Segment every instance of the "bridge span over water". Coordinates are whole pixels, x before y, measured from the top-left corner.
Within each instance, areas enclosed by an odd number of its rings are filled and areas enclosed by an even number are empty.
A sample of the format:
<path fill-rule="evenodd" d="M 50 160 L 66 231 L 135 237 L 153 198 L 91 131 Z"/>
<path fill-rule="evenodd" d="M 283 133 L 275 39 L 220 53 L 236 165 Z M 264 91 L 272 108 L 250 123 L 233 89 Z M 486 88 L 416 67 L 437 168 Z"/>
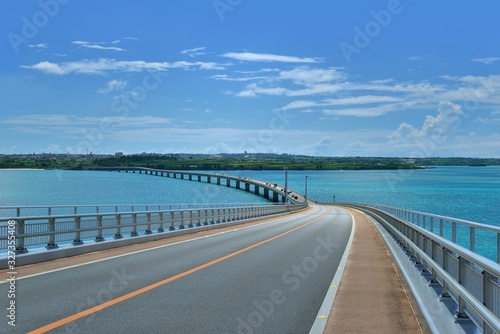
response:
<path fill-rule="evenodd" d="M 276 183 L 271 183 L 264 181 L 242 177 L 223 174 L 208 173 L 197 171 L 187 171 L 167 170 L 137 167 L 100 167 L 89 169 L 91 170 L 132 173 L 136 173 L 164 177 L 193 181 L 210 183 L 218 185 L 223 185 L 227 187 L 232 187 L 239 190 L 243 190 L 247 192 L 251 192 L 275 203 L 289 201 L 293 203 L 306 201 L 302 194 L 294 193 L 293 195 L 286 185 L 279 185 Z M 288 192 L 288 196 L 284 195 Z"/>
<path fill-rule="evenodd" d="M 2 327 L 17 332 L 182 333 L 334 333 L 350 331 L 380 333 L 500 333 L 500 228 L 441 216 L 399 209 L 345 204 L 339 206 L 308 204 L 302 195 L 291 192 L 296 198 L 287 195 L 287 187 L 232 176 L 203 173 L 122 168 L 106 170 L 170 177 L 198 182 L 207 182 L 252 192 L 265 197 L 271 202 L 266 205 L 196 205 L 192 206 L 132 205 L 126 208 L 94 206 L 37 207 L 47 214 L 34 216 L 26 215 L 27 207 L 1 208 L 13 212 L 12 216 L 0 218 L 0 250 L 11 250 L 11 240 L 15 240 L 16 250 L 0 254 L 3 279 L 0 289 L 7 317 Z M 486 242 L 491 243 L 491 259 L 475 253 Z M 463 242 L 461 231 L 468 231 L 467 242 Z"/>

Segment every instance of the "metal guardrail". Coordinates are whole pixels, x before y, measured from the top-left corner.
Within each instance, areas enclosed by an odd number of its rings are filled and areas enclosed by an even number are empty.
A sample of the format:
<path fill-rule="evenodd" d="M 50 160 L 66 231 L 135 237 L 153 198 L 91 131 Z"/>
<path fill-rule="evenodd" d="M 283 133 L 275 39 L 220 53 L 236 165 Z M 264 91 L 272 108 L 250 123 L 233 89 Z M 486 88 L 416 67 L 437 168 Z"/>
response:
<path fill-rule="evenodd" d="M 206 203 L 202 204 L 190 203 L 172 203 L 170 204 L 121 204 L 99 205 L 62 205 L 40 206 L 0 206 L 0 218 L 10 217 L 33 216 L 78 214 L 91 213 L 95 213 L 147 211 L 151 209 L 160 210 L 174 210 L 189 209 L 233 207 L 262 205 L 262 203 Z"/>
<path fill-rule="evenodd" d="M 127 235 L 133 237 L 143 234 L 162 233 L 166 230 L 175 230 L 253 218 L 299 210 L 307 207 L 306 203 L 289 205 L 283 204 L 256 205 L 216 207 L 207 205 L 201 208 L 186 209 L 182 208 L 174 209 L 163 209 L 159 208 L 140 211 L 117 211 L 55 215 L 51 214 L 40 216 L 20 216 L 0 218 L 0 250 L 10 249 L 12 240 L 15 240 L 16 253 L 20 254 L 28 252 L 27 246 L 46 246 L 47 250 L 58 248 L 58 243 L 71 242 L 74 246 L 83 244 L 85 239 L 100 242 L 110 239 L 120 239 Z"/>
<path fill-rule="evenodd" d="M 447 217 L 418 213 L 421 218 L 414 218 L 415 223 L 406 221 L 398 216 L 408 217 L 409 211 L 391 208 L 372 207 L 359 205 L 348 205 L 367 213 L 381 223 L 416 262 L 422 265 L 422 272 L 428 272 L 430 276 L 429 284 L 440 284 L 442 289 L 440 298 L 452 298 L 457 304 L 457 311 L 454 318 L 458 321 L 463 318 L 470 318 L 485 333 L 500 333 L 500 265 L 457 244 L 453 241 L 445 239 L 442 235 L 436 234 L 424 228 L 430 226 L 423 222 L 423 217 L 432 218 L 457 224 L 464 223 L 469 227 L 474 229 L 485 227 L 481 224 L 477 224 Z M 438 225 L 439 231 L 443 230 L 443 224 L 441 221 Z M 474 240 L 470 244 L 473 250 Z M 493 232 L 497 230 L 493 226 Z"/>
<path fill-rule="evenodd" d="M 471 251 L 478 253 L 479 250 L 476 246 L 478 241 L 491 252 L 488 254 L 481 254 L 494 260 L 496 256 L 497 263 L 500 263 L 500 226 L 488 225 L 444 216 L 409 210 L 385 206 L 373 206 L 398 218 L 423 228 Z"/>

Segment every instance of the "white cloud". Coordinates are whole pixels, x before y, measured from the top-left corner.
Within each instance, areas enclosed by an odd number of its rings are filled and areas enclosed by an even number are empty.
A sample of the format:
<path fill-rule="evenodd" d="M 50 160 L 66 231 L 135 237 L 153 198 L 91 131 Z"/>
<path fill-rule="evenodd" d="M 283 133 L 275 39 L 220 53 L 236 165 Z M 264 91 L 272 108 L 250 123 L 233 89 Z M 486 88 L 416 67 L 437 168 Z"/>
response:
<path fill-rule="evenodd" d="M 115 51 L 126 51 L 125 49 L 117 47 L 111 46 L 102 46 L 107 43 L 101 42 L 97 43 L 93 43 L 86 41 L 73 41 L 72 44 L 74 44 L 78 45 L 83 48 L 92 49 L 106 50 Z M 111 44 L 117 44 L 115 43 L 111 42 L 113 43 Z M 118 41 L 113 41 L 116 42 L 120 42 Z"/>
<path fill-rule="evenodd" d="M 43 49 L 48 48 L 48 44 L 44 43 L 41 43 L 37 44 L 29 44 L 28 47 L 32 48 Z"/>
<path fill-rule="evenodd" d="M 193 57 L 201 55 L 204 55 L 208 52 L 205 52 L 206 48 L 207 47 L 196 47 L 198 48 L 189 49 L 181 51 L 180 54 L 183 54 Z"/>
<path fill-rule="evenodd" d="M 320 83 L 343 80 L 345 80 L 347 76 L 343 73 L 334 68 L 322 69 L 311 69 L 307 67 L 300 67 L 292 70 L 287 71 L 283 71 L 279 73 L 279 78 L 282 79 L 291 80 L 295 83 L 299 85 L 304 85 L 309 86 L 313 84 Z"/>
<path fill-rule="evenodd" d="M 240 53 L 232 52 L 221 55 L 225 57 L 241 61 L 260 62 L 274 62 L 297 63 L 317 63 L 321 61 L 320 59 L 316 58 L 304 58 L 292 56 L 288 56 L 271 54 L 264 54 L 245 52 Z"/>
<path fill-rule="evenodd" d="M 481 58 L 471 59 L 471 61 L 475 62 L 479 62 L 488 65 L 500 60 L 500 58 L 496 57 L 491 57 L 487 58 Z"/>
<path fill-rule="evenodd" d="M 189 69 L 196 68 L 210 70 L 224 69 L 225 68 L 215 63 L 195 62 L 189 62 L 181 61 L 172 63 L 166 62 L 128 61 L 120 61 L 113 59 L 105 58 L 101 58 L 96 60 L 92 60 L 86 59 L 82 61 L 55 63 L 45 61 L 32 65 L 23 65 L 22 68 L 38 70 L 45 73 L 58 75 L 79 74 L 103 74 L 107 72 L 131 72 L 154 71 L 166 71 L 172 68 L 178 68 Z"/>
<path fill-rule="evenodd" d="M 102 94 L 107 94 L 111 92 L 117 91 L 121 91 L 126 87 L 127 83 L 127 81 L 115 80 L 111 80 L 106 83 L 106 87 L 105 88 L 101 88 L 97 90 L 97 93 Z"/>
<path fill-rule="evenodd" d="M 365 104 L 388 103 L 403 102 L 403 99 L 395 97 L 387 96 L 383 96 L 363 95 L 361 96 L 355 96 L 343 98 L 333 99 L 326 99 L 319 101 L 306 101 L 302 100 L 294 101 L 288 104 L 281 108 L 282 110 L 286 110 L 302 108 L 318 107 L 333 106 L 337 106 L 360 105 Z"/>
<path fill-rule="evenodd" d="M 461 123 L 461 117 L 463 113 L 460 106 L 450 102 L 440 102 L 438 108 L 438 115 L 436 116 L 427 115 L 421 129 L 418 129 L 405 122 L 400 124 L 397 130 L 387 137 L 388 141 L 391 143 L 399 143 L 414 142 L 415 140 L 432 139 L 441 141 L 448 136 L 449 136 L 458 128 Z"/>
<path fill-rule="evenodd" d="M 386 114 L 400 109 L 400 106 L 396 104 L 386 104 L 374 107 L 360 108 L 354 108 L 332 109 L 326 109 L 322 112 L 327 115 L 345 116 L 362 117 L 376 117 L 381 116 Z"/>

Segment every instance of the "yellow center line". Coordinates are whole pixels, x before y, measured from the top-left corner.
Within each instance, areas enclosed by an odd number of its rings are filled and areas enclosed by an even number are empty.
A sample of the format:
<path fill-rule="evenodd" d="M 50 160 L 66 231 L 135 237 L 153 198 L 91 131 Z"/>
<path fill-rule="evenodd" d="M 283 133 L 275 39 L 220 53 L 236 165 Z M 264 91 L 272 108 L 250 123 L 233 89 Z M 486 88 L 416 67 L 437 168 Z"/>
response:
<path fill-rule="evenodd" d="M 44 333 L 72 322 L 127 300 L 171 282 L 189 275 L 216 264 L 257 247 L 269 242 L 277 239 L 293 232 L 309 225 L 321 219 L 330 213 L 331 209 L 328 209 L 326 213 L 310 221 L 292 229 L 270 238 L 264 240 L 229 254 L 193 268 L 158 282 L 129 293 L 117 298 L 67 317 L 29 332 L 28 334 L 33 334 Z"/>

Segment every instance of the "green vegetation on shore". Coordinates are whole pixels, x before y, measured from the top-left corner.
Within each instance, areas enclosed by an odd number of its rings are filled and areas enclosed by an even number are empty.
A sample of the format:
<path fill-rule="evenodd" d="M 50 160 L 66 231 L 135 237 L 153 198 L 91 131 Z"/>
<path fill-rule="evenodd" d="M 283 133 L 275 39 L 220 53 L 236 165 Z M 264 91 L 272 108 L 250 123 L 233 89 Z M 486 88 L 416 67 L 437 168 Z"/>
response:
<path fill-rule="evenodd" d="M 144 154 L 116 156 L 112 155 L 101 155 L 39 154 L 13 155 L 0 155 L 0 169 L 12 168 L 53 169 L 70 169 L 77 170 L 102 167 L 121 167 L 128 166 L 175 170 L 281 170 L 286 167 L 291 170 L 366 170 L 389 169 L 420 169 L 429 166 L 475 166 L 500 165 L 500 159 L 490 158 L 483 159 L 477 158 L 402 158 L 374 157 L 322 157 L 282 154 L 220 154 L 216 155 L 194 154 Z"/>

